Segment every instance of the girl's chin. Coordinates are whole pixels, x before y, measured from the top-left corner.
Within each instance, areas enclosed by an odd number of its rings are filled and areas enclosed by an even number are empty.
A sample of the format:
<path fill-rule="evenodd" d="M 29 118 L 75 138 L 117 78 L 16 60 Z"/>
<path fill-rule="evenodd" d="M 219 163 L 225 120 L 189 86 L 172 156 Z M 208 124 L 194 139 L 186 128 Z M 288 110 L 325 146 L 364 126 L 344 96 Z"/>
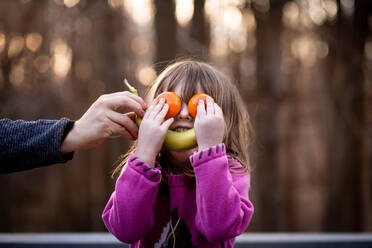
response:
<path fill-rule="evenodd" d="M 168 151 L 169 155 L 170 155 L 176 159 L 183 160 L 187 159 L 188 160 L 190 155 L 191 155 L 199 149 L 196 146 L 195 148 L 187 149 L 189 150 L 174 151 L 170 150 Z"/>

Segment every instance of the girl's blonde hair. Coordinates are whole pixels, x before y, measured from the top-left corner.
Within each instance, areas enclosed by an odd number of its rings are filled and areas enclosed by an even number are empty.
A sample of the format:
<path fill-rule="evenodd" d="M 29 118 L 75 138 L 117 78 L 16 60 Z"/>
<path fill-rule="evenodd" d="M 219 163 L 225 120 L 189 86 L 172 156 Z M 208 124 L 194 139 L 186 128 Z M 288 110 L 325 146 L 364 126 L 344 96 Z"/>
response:
<path fill-rule="evenodd" d="M 246 107 L 235 85 L 231 83 L 229 79 L 222 73 L 209 64 L 203 62 L 191 60 L 182 60 L 169 65 L 164 71 L 162 71 L 155 81 L 149 92 L 150 96 L 154 98 L 161 93 L 165 91 L 173 91 L 178 84 L 183 84 L 182 88 L 181 101 L 188 102 L 191 97 L 197 93 L 198 85 L 202 91 L 211 96 L 222 109 L 224 115 L 225 123 L 224 142 L 226 146 L 227 154 L 236 159 L 243 165 L 243 171 L 247 172 L 250 171 L 250 146 L 253 140 L 253 130 Z M 114 174 L 122 169 L 128 158 L 135 150 L 135 143 L 115 170 Z"/>

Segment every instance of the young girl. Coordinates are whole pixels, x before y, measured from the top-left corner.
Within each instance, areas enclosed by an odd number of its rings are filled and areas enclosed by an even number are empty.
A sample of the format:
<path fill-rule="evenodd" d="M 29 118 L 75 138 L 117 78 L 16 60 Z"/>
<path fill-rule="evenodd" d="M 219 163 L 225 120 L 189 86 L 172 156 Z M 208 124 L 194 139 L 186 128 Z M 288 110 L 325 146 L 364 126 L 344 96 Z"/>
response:
<path fill-rule="evenodd" d="M 181 61 L 171 65 L 160 74 L 153 87 L 155 97 L 165 91 L 173 91 L 181 98 L 182 108 L 176 117 L 164 120 L 169 106 L 162 100 L 155 102 L 147 109 L 140 126 L 137 143 L 127 159 L 118 168 L 123 170 L 117 180 L 115 189 L 104 210 L 102 217 L 107 229 L 122 242 L 130 243 L 132 247 L 233 247 L 234 239 L 246 229 L 252 217 L 253 206 L 248 197 L 250 183 L 248 147 L 250 140 L 251 128 L 248 115 L 238 91 L 224 75 L 208 64 L 195 61 Z M 162 149 L 163 142 L 168 129 L 175 131 L 183 131 L 194 127 L 198 146 L 187 150 L 177 151 Z M 198 102 L 196 119 L 190 115 L 187 105 L 188 100 L 197 93 L 206 93 L 214 99 L 215 103 L 208 97 L 205 105 L 203 101 Z"/>

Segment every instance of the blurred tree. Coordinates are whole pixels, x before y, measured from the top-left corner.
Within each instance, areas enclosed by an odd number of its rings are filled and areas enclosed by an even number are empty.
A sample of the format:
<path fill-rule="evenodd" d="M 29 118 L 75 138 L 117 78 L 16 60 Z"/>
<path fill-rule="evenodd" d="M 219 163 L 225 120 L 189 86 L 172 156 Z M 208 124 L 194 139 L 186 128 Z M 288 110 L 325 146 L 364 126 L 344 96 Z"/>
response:
<path fill-rule="evenodd" d="M 177 49 L 177 24 L 175 16 L 175 4 L 173 0 L 156 0 L 154 2 L 156 11 L 155 18 L 156 42 L 155 68 L 158 73 L 172 60 L 176 57 Z"/>
<path fill-rule="evenodd" d="M 16 34 L 20 37 L 28 37 L 29 33 L 39 32 L 43 38 L 43 44 L 40 50 L 32 53 L 25 48 L 14 56 L 9 56 L 9 52 L 0 53 L 4 85 L 0 92 L 2 104 L 0 109 L 2 116 L 17 119 L 33 119 L 46 118 L 55 119 L 64 116 L 74 119 L 78 119 L 101 94 L 123 90 L 122 78 L 124 74 L 133 75 L 125 66 L 124 54 L 128 51 L 126 39 L 128 34 L 124 25 L 125 18 L 122 9 L 110 7 L 107 1 L 82 1 L 77 5 L 68 7 L 64 2 L 52 1 L 1 1 L 0 11 L 18 10 L 13 16 L 0 15 L 1 23 L 8 40 Z M 8 175 L 2 175 L 0 181 L 3 190 L 0 194 L 1 231 L 81 231 L 103 231 L 104 227 L 100 215 L 113 188 L 113 181 L 110 177 L 113 165 L 120 155 L 128 150 L 129 142 L 120 138 L 107 140 L 102 146 L 93 150 L 78 152 L 72 161 L 63 166 L 56 166 Z M 17 81 L 18 77 L 12 78 L 12 72 L 17 66 L 18 61 L 23 61 L 25 69 L 24 81 Z M 34 61 L 41 56 L 47 59 L 47 71 L 40 72 L 35 67 L 40 65 Z M 9 51 L 9 41 L 5 51 Z M 19 206 L 13 212 L 14 206 Z M 17 77 L 22 75 L 18 72 Z"/>
<path fill-rule="evenodd" d="M 330 192 L 328 200 L 328 208 L 326 222 L 326 231 L 362 231 L 366 225 L 364 213 L 366 212 L 364 208 L 368 206 L 363 198 L 363 184 L 369 184 L 364 179 L 363 174 L 367 171 L 365 167 L 371 167 L 363 161 L 363 154 L 366 150 L 364 146 L 365 120 L 365 113 L 364 109 L 365 103 L 363 63 L 364 65 L 364 45 L 369 32 L 368 19 L 372 11 L 372 1 L 355 1 L 355 11 L 352 17 L 341 11 L 338 12 L 338 20 L 335 26 L 330 44 L 330 58 L 333 62 L 330 66 L 330 77 L 329 88 L 333 109 L 333 123 L 329 141 L 330 161 Z M 340 1 L 338 1 L 339 9 L 342 10 Z"/>
<path fill-rule="evenodd" d="M 193 0 L 193 15 L 187 15 L 185 23 L 177 23 L 175 12 L 177 1 L 169 0 L 141 1 L 72 1 L 2 0 L 0 4 L 0 115 L 4 117 L 30 119 L 67 117 L 78 119 L 99 95 L 125 89 L 121 82 L 124 74 L 141 92 L 155 77 L 151 63 L 159 73 L 168 62 L 181 56 L 191 56 L 212 61 L 233 78 L 251 112 L 257 134 L 255 165 L 252 174 L 251 197 L 255 205 L 255 215 L 247 231 L 371 231 L 372 184 L 371 99 L 371 72 L 372 62 L 371 21 L 372 1 L 366 0 L 351 1 L 329 0 L 310 1 L 306 0 L 251 0 L 241 1 Z M 96 150 L 78 152 L 69 164 L 7 175 L 0 175 L 0 232 L 26 231 L 105 231 L 100 214 L 113 189 L 115 181 L 109 176 L 119 155 L 126 152 L 130 143 L 119 138 L 108 140 Z M 155 8 L 155 17 L 152 23 L 153 8 Z M 135 78 L 145 85 L 136 84 Z"/>
<path fill-rule="evenodd" d="M 256 33 L 257 37 L 257 92 L 259 100 L 259 109 L 257 113 L 255 124 L 257 133 L 257 141 L 258 145 L 257 166 L 254 171 L 252 179 L 253 183 L 253 190 L 257 190 L 254 194 L 256 199 L 255 226 L 259 231 L 278 231 L 282 225 L 281 214 L 284 210 L 280 197 L 281 193 L 280 191 L 278 153 L 279 144 L 278 129 L 278 118 L 281 95 L 280 89 L 282 76 L 280 71 L 281 55 L 281 44 L 280 40 L 282 27 L 282 10 L 283 6 L 286 1 L 270 1 L 271 10 L 267 12 L 257 8 L 255 14 L 257 22 L 257 29 Z"/>
<path fill-rule="evenodd" d="M 198 45 L 193 47 L 195 48 L 191 51 L 191 56 L 193 56 L 200 59 L 206 59 L 208 55 L 207 53 L 209 45 L 209 27 L 205 17 L 205 0 L 194 0 L 194 13 L 193 15 L 191 27 L 190 36 Z"/>

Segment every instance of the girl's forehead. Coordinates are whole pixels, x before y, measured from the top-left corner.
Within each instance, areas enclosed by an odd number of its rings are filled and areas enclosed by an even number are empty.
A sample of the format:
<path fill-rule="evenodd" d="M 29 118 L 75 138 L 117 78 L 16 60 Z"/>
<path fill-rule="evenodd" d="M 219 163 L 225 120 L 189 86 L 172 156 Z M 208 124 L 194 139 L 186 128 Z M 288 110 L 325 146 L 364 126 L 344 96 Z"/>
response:
<path fill-rule="evenodd" d="M 187 84 L 187 82 L 183 82 L 185 83 L 180 83 L 176 85 L 171 89 L 170 90 L 174 92 L 180 97 L 182 102 L 188 102 L 190 98 L 194 95 L 198 93 L 205 93 L 199 83 L 195 84 L 190 84 L 192 83 Z"/>
<path fill-rule="evenodd" d="M 185 90 L 185 83 L 180 83 L 178 84 L 174 87 L 172 91 L 174 91 L 177 95 L 182 96 L 185 92 L 186 88 Z M 199 83 L 198 85 L 197 83 L 196 87 L 193 88 L 193 91 L 195 91 L 195 95 L 197 93 L 203 93 L 203 91 Z"/>

